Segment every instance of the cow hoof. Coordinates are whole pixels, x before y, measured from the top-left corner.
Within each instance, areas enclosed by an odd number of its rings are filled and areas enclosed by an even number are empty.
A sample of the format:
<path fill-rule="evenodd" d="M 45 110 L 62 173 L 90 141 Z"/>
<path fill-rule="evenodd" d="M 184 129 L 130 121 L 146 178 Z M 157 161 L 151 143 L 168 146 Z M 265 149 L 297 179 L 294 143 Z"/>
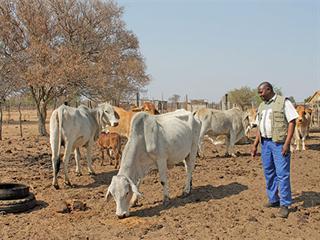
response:
<path fill-rule="evenodd" d="M 89 172 L 89 175 L 94 176 L 97 174 L 94 172 Z"/>
<path fill-rule="evenodd" d="M 71 183 L 69 182 L 64 182 L 65 187 L 70 188 L 72 188 L 73 187 Z"/>
<path fill-rule="evenodd" d="M 143 205 L 140 203 L 138 203 L 138 199 L 137 201 L 135 201 L 132 203 L 131 203 L 130 207 L 134 208 L 135 207 L 140 207 Z"/>
<path fill-rule="evenodd" d="M 53 185 L 54 189 L 58 190 L 59 189 L 59 185 L 57 184 L 55 184 Z"/>
<path fill-rule="evenodd" d="M 185 198 L 189 196 L 190 194 L 190 192 L 183 191 L 182 195 L 180 196 L 183 198 Z"/>
<path fill-rule="evenodd" d="M 169 205 L 170 201 L 169 197 L 166 197 L 163 201 L 163 206 L 167 207 Z"/>
<path fill-rule="evenodd" d="M 78 177 L 82 176 L 82 173 L 78 172 L 79 173 L 76 173 L 77 178 Z"/>

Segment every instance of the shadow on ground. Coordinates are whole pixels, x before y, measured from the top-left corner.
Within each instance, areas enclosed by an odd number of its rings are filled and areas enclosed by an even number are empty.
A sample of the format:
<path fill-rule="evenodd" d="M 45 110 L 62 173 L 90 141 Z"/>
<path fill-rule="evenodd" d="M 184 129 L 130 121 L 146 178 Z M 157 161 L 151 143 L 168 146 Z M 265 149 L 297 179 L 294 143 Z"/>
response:
<path fill-rule="evenodd" d="M 159 205 L 146 209 L 139 210 L 132 212 L 132 216 L 147 217 L 156 215 L 160 215 L 160 211 L 167 209 L 180 207 L 190 203 L 201 202 L 206 202 L 212 199 L 221 199 L 229 196 L 236 195 L 243 191 L 248 189 L 248 187 L 236 182 L 234 182 L 227 185 L 223 185 L 216 187 L 209 185 L 201 186 L 194 188 L 189 196 L 185 197 L 177 197 L 170 200 L 169 205 L 165 206 L 160 202 Z"/>
<path fill-rule="evenodd" d="M 316 192 L 310 191 L 305 192 L 303 191 L 300 196 L 296 197 L 294 200 L 294 202 L 302 202 L 302 206 L 305 208 L 309 208 L 313 207 L 318 206 L 320 205 L 320 193 Z"/>
<path fill-rule="evenodd" d="M 307 149 L 312 150 L 318 150 L 319 152 L 320 148 L 320 144 L 310 144 L 306 145 Z"/>
<path fill-rule="evenodd" d="M 91 183 L 86 185 L 80 185 L 74 184 L 74 187 L 77 188 L 94 188 L 98 187 L 102 185 L 108 185 L 111 183 L 112 177 L 116 175 L 118 172 L 118 170 L 111 170 L 113 171 L 97 173 L 96 174 L 91 176 L 94 181 L 94 182 Z"/>

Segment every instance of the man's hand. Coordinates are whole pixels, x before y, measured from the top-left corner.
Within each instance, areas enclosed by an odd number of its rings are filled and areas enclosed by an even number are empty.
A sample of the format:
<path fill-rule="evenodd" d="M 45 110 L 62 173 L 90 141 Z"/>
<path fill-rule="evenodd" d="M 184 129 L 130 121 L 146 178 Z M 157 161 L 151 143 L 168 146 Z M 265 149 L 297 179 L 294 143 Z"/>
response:
<path fill-rule="evenodd" d="M 290 121 L 288 127 L 288 132 L 286 140 L 282 148 L 282 155 L 284 156 L 288 154 L 289 154 L 290 148 L 291 139 L 292 139 L 295 127 L 295 119 L 294 119 Z"/>
<path fill-rule="evenodd" d="M 255 140 L 254 142 L 251 150 L 251 154 L 252 158 L 256 156 L 257 154 L 257 148 L 259 144 L 260 140 L 260 131 L 258 130 L 257 129 L 256 134 Z"/>
<path fill-rule="evenodd" d="M 290 148 L 289 144 L 287 144 L 285 143 L 282 148 L 282 155 L 285 156 L 289 153 L 290 149 Z"/>
<path fill-rule="evenodd" d="M 257 146 L 253 145 L 252 149 L 251 150 L 251 156 L 254 157 L 257 155 Z"/>

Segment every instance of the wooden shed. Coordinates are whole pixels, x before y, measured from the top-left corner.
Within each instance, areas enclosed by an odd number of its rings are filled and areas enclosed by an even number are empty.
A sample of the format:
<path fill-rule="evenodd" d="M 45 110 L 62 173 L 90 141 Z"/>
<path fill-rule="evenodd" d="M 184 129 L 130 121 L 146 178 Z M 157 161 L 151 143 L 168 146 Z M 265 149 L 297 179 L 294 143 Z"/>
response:
<path fill-rule="evenodd" d="M 308 98 L 310 99 L 307 99 L 306 104 L 311 105 L 319 104 L 320 102 L 320 90 L 316 91 L 311 97 Z"/>

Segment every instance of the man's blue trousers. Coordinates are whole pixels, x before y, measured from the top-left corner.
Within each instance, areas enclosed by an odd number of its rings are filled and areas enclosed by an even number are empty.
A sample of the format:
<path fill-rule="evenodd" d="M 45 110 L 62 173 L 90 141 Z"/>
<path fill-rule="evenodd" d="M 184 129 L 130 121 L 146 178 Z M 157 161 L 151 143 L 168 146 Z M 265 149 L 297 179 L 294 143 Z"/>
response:
<path fill-rule="evenodd" d="M 274 142 L 270 139 L 262 138 L 261 143 L 261 153 L 262 161 L 266 183 L 266 188 L 268 197 L 270 203 L 278 202 L 280 199 L 280 206 L 287 206 L 291 205 L 292 201 L 291 193 L 290 176 L 290 152 L 284 157 L 281 152 L 282 150 L 283 144 Z"/>

